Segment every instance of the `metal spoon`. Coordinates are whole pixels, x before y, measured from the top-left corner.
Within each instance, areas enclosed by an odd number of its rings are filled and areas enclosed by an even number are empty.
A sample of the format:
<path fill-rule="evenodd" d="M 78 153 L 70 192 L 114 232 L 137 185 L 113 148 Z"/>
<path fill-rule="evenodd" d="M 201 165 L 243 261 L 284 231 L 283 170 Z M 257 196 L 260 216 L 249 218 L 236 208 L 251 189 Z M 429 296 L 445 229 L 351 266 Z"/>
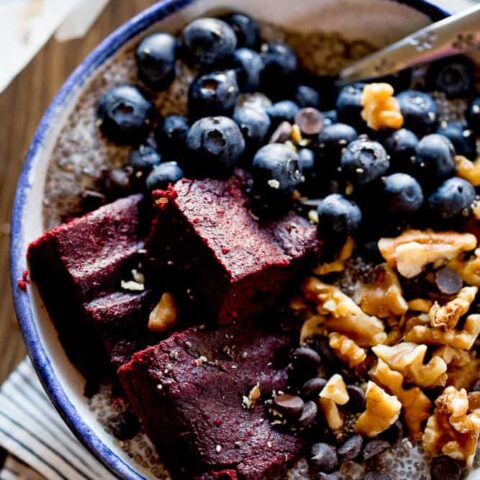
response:
<path fill-rule="evenodd" d="M 480 46 L 480 4 L 430 25 L 346 67 L 339 72 L 339 83 L 347 83 L 386 75 L 398 72 L 399 70 L 444 57 L 470 50 Z"/>

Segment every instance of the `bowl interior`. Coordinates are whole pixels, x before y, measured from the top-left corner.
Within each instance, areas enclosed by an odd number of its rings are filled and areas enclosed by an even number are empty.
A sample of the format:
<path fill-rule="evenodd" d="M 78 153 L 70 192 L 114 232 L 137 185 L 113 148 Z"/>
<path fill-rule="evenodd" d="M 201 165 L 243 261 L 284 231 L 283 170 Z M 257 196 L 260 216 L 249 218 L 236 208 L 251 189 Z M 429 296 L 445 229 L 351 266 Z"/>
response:
<path fill-rule="evenodd" d="M 242 10 L 262 20 L 285 26 L 290 29 L 306 32 L 311 31 L 337 32 L 347 39 L 366 39 L 378 46 L 384 45 L 425 25 L 431 21 L 427 14 L 403 3 L 386 0 L 240 0 L 199 0 L 195 1 L 173 0 L 158 4 L 123 27 L 103 43 L 79 68 L 67 82 L 43 119 L 34 139 L 19 183 L 12 221 L 11 267 L 13 282 L 20 278 L 26 266 L 25 252 L 27 244 L 43 233 L 42 214 L 42 200 L 47 167 L 60 130 L 93 75 L 135 41 L 135 35 L 148 29 L 176 31 L 193 17 L 225 10 Z M 83 394 L 84 380 L 68 360 L 34 286 L 30 286 L 26 294 L 19 291 L 14 283 L 16 309 L 30 355 L 42 381 L 57 408 L 78 437 L 120 478 L 153 478 L 150 473 L 130 460 L 114 439 L 104 431 L 88 407 Z M 425 5 L 421 0 L 406 3 Z M 443 14 L 436 10 L 437 18 Z"/>

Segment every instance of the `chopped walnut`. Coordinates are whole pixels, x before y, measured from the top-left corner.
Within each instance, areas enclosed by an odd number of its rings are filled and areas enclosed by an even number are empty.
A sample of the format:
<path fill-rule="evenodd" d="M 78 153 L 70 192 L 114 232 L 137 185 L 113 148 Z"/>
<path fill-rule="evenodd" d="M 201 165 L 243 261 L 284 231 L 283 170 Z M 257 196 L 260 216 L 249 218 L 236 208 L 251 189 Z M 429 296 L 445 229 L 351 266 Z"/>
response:
<path fill-rule="evenodd" d="M 314 271 L 315 274 L 320 276 L 325 275 L 336 272 L 342 272 L 345 268 L 345 262 L 352 256 L 355 246 L 353 239 L 349 237 L 340 251 L 337 259 L 332 262 L 320 264 Z"/>
<path fill-rule="evenodd" d="M 407 381 L 416 385 L 427 388 L 431 388 L 437 386 L 444 386 L 447 379 L 447 365 L 443 359 L 439 357 L 432 357 L 428 363 L 424 363 L 425 356 L 427 352 L 427 346 L 407 342 L 403 342 L 394 346 L 380 345 L 371 348 L 376 356 L 382 360 L 391 368 L 402 373 Z"/>
<path fill-rule="evenodd" d="M 375 268 L 372 283 L 365 283 L 361 282 L 356 285 L 354 300 L 365 313 L 381 318 L 385 318 L 391 316 L 401 316 L 407 311 L 408 305 L 403 296 L 402 289 L 395 273 L 388 265 L 382 264 Z"/>
<path fill-rule="evenodd" d="M 428 313 L 432 307 L 433 303 L 431 300 L 427 299 L 416 298 L 408 302 L 408 306 L 409 310 L 410 310 L 423 313 Z"/>
<path fill-rule="evenodd" d="M 434 414 L 428 419 L 423 438 L 423 444 L 426 451 L 435 456 L 443 454 L 460 461 L 465 461 L 468 467 L 472 467 L 480 430 L 480 410 L 476 409 L 469 415 L 469 399 L 465 389 L 458 390 L 452 386 L 448 386 L 436 400 Z"/>
<path fill-rule="evenodd" d="M 445 232 L 434 232 L 430 230 L 423 231 L 413 230 L 407 230 L 399 236 L 395 238 L 382 238 L 378 243 L 379 248 L 382 255 L 390 267 L 396 267 L 399 273 L 406 278 L 412 278 L 418 275 L 427 264 L 434 264 L 434 266 L 440 266 L 453 259 L 462 253 L 476 248 L 477 241 L 474 235 L 467 233 Z"/>
<path fill-rule="evenodd" d="M 362 117 L 370 128 L 377 130 L 384 128 L 389 128 L 398 129 L 402 127 L 404 120 L 400 110 L 400 106 L 398 101 L 394 96 L 394 89 L 389 83 L 372 83 L 366 85 L 363 89 L 361 98 L 361 102 L 363 109 L 361 113 Z"/>
<path fill-rule="evenodd" d="M 326 398 L 319 398 L 318 402 L 320 407 L 325 417 L 326 422 L 330 429 L 335 432 L 341 430 L 344 425 L 344 420 L 342 415 L 334 401 Z"/>
<path fill-rule="evenodd" d="M 382 388 L 369 380 L 366 391 L 366 410 L 361 414 L 356 423 L 356 431 L 361 434 L 368 437 L 374 437 L 386 430 L 398 419 L 402 406 L 396 396 L 387 394 Z"/>
<path fill-rule="evenodd" d="M 333 349 L 335 353 L 341 360 L 349 365 L 349 367 L 353 368 L 357 367 L 365 361 L 366 357 L 366 350 L 357 345 L 355 342 L 346 336 L 335 332 L 329 333 L 329 346 Z"/>
<path fill-rule="evenodd" d="M 457 174 L 461 177 L 472 183 L 474 187 L 480 186 L 480 157 L 473 162 L 461 155 L 457 155 L 455 158 Z"/>
<path fill-rule="evenodd" d="M 457 330 L 453 329 L 444 331 L 440 329 L 424 325 L 418 325 L 414 326 L 405 334 L 405 341 L 432 345 L 444 345 L 465 350 L 470 350 L 479 334 L 480 334 L 480 314 L 471 314 L 466 319 L 462 330 Z"/>
<path fill-rule="evenodd" d="M 344 423 L 342 414 L 338 409 L 337 405 L 344 405 L 348 402 L 349 398 L 345 383 L 341 375 L 335 373 L 329 380 L 322 390 L 319 395 L 319 404 L 325 416 L 329 428 L 336 431 L 342 428 Z"/>
<path fill-rule="evenodd" d="M 326 284 L 311 276 L 304 284 L 303 289 L 306 298 L 316 304 L 319 314 L 326 316 L 326 326 L 329 331 L 335 331 L 346 335 L 361 346 L 366 347 L 383 343 L 386 339 L 383 323 L 378 318 L 365 314 L 361 309 L 354 301 L 335 286 Z"/>
<path fill-rule="evenodd" d="M 455 328 L 458 322 L 463 315 L 467 313 L 478 292 L 478 287 L 465 287 L 460 290 L 455 298 L 441 307 L 437 302 L 434 303 L 429 313 L 430 323 L 432 327 L 448 329 Z"/>
<path fill-rule="evenodd" d="M 474 254 L 469 260 L 465 260 L 458 258 L 454 259 L 448 263 L 448 267 L 453 270 L 461 276 L 465 283 L 472 286 L 480 287 L 480 249 L 476 249 Z"/>
<path fill-rule="evenodd" d="M 479 379 L 480 365 L 480 361 L 476 356 L 476 352 L 470 352 L 453 348 L 448 346 L 440 347 L 433 352 L 434 355 L 442 356 L 448 365 L 448 377 L 447 384 L 455 386 L 458 389 L 463 388 L 470 390 Z"/>
<path fill-rule="evenodd" d="M 149 316 L 148 329 L 158 333 L 162 333 L 172 328 L 176 324 L 178 315 L 178 310 L 175 299 L 171 293 L 166 292 L 162 294 L 159 302 L 151 312 Z"/>
<path fill-rule="evenodd" d="M 325 318 L 321 316 L 317 315 L 311 315 L 303 324 L 300 333 L 300 345 L 303 345 L 307 339 L 316 336 L 322 336 L 326 335 Z"/>
<path fill-rule="evenodd" d="M 403 386 L 404 376 L 399 372 L 392 370 L 386 363 L 379 359 L 375 367 L 370 371 L 370 375 L 374 381 L 384 388 L 390 393 L 396 396 L 402 405 L 403 409 L 402 413 L 406 425 L 412 438 L 417 441 L 421 439 L 423 432 L 423 425 L 430 415 L 432 404 L 428 397 L 422 391 L 419 387 L 414 387 L 406 390 Z"/>

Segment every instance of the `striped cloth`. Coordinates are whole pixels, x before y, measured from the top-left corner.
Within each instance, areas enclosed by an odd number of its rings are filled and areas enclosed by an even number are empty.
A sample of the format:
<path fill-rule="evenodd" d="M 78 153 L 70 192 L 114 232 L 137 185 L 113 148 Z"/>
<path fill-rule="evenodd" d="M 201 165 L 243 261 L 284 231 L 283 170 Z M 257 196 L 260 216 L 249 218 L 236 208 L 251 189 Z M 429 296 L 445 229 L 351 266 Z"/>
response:
<path fill-rule="evenodd" d="M 116 478 L 106 470 L 75 438 L 53 407 L 43 390 L 29 361 L 25 359 L 11 375 L 0 390 L 0 446 L 7 451 L 2 454 L 0 447 L 0 480 L 43 480 L 112 480 Z"/>

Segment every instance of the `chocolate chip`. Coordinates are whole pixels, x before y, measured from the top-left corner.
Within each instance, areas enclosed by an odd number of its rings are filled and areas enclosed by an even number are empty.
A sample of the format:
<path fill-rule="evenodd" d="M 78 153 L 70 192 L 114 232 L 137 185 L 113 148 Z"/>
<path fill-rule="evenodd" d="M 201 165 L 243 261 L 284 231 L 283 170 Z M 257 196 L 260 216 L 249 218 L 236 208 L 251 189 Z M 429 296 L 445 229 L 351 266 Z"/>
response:
<path fill-rule="evenodd" d="M 353 460 L 357 458 L 360 454 L 363 446 L 363 439 L 361 435 L 353 435 L 341 446 L 338 449 L 338 454 L 342 460 Z"/>
<path fill-rule="evenodd" d="M 398 443 L 403 437 L 404 430 L 401 421 L 397 420 L 394 424 L 381 434 L 381 439 L 388 441 L 391 445 Z"/>
<path fill-rule="evenodd" d="M 302 393 L 306 396 L 310 397 L 317 396 L 327 383 L 326 379 L 316 377 L 318 378 L 313 378 L 305 382 L 302 387 Z"/>
<path fill-rule="evenodd" d="M 376 471 L 370 471 L 364 476 L 363 480 L 393 480 L 392 476 L 386 472 Z"/>
<path fill-rule="evenodd" d="M 316 351 L 309 347 L 298 347 L 293 353 L 292 357 L 294 362 L 296 366 L 305 368 L 310 369 L 316 369 L 321 365 L 322 361 L 320 355 Z"/>
<path fill-rule="evenodd" d="M 443 293 L 447 295 L 452 295 L 457 293 L 461 289 L 463 285 L 463 281 L 459 274 L 454 271 L 446 267 L 437 271 L 435 277 L 435 281 L 439 290 Z"/>
<path fill-rule="evenodd" d="M 310 400 L 306 402 L 300 416 L 298 420 L 299 425 L 306 427 L 312 424 L 315 420 L 318 412 L 318 408 L 315 402 Z"/>
<path fill-rule="evenodd" d="M 312 466 L 324 472 L 330 472 L 334 470 L 338 465 L 338 460 L 337 453 L 334 447 L 326 443 L 317 443 L 311 446 L 311 455 L 310 459 Z"/>
<path fill-rule="evenodd" d="M 303 135 L 308 136 L 313 136 L 318 135 L 323 128 L 324 124 L 324 118 L 322 113 L 314 108 L 308 107 L 299 110 L 295 117 L 295 122 L 298 126 Z"/>
<path fill-rule="evenodd" d="M 352 409 L 355 411 L 363 411 L 365 408 L 365 394 L 364 390 L 360 387 L 355 385 L 347 385 L 347 390 L 349 397 L 348 408 Z"/>
<path fill-rule="evenodd" d="M 287 394 L 283 394 L 281 395 L 277 395 L 273 400 L 274 405 L 276 409 L 288 416 L 292 418 L 298 418 L 301 414 L 303 410 L 304 406 L 304 401 L 298 396 Z"/>
<path fill-rule="evenodd" d="M 86 213 L 97 209 L 106 203 L 106 199 L 105 195 L 99 192 L 91 190 L 85 190 L 81 195 L 81 204 L 82 212 Z"/>
<path fill-rule="evenodd" d="M 113 435 L 118 439 L 124 441 L 128 440 L 132 438 L 139 432 L 140 426 L 137 417 L 130 411 L 128 410 L 119 414 L 109 421 L 109 426 Z"/>
<path fill-rule="evenodd" d="M 281 122 L 279 125 L 273 133 L 269 141 L 269 143 L 284 143 L 288 140 L 290 139 L 292 127 L 290 123 L 286 121 Z"/>
<path fill-rule="evenodd" d="M 431 466 L 431 480 L 460 480 L 464 475 L 464 470 L 460 463 L 453 459 L 447 456 L 440 456 L 432 459 Z"/>
<path fill-rule="evenodd" d="M 386 441 L 382 440 L 372 440 L 365 445 L 363 452 L 363 457 L 365 461 L 366 461 L 390 448 L 390 444 Z"/>

